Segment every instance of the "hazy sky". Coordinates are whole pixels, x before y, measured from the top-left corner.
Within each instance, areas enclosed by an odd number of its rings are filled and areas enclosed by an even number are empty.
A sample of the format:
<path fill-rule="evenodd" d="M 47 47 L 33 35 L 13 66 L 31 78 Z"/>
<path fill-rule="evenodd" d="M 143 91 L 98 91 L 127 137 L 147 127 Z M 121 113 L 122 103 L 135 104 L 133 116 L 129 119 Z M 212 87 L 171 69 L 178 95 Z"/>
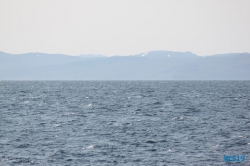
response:
<path fill-rule="evenodd" d="M 42 52 L 47 53 L 60 53 L 72 55 L 87 54 L 91 53 L 95 54 L 114 55 L 130 55 L 152 50 L 186 51 L 190 51 L 199 55 L 208 55 L 220 53 L 237 52 L 250 52 L 250 0 L 19 0 L 0 0 L 0 51 L 11 53 Z"/>

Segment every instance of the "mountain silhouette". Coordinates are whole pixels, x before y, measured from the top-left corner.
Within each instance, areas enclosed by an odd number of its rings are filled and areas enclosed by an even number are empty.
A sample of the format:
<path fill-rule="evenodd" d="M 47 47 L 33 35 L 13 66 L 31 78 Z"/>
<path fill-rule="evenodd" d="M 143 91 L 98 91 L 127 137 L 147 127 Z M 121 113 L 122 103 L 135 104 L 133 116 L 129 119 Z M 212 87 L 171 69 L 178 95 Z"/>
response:
<path fill-rule="evenodd" d="M 151 51 L 129 56 L 117 56 L 107 57 L 103 55 L 96 55 L 92 54 L 76 56 L 72 56 L 60 54 L 31 53 L 21 54 L 11 54 L 0 52 L 0 80 L 250 80 L 250 53 L 234 53 L 206 56 L 198 56 L 190 52 L 157 51 Z"/>

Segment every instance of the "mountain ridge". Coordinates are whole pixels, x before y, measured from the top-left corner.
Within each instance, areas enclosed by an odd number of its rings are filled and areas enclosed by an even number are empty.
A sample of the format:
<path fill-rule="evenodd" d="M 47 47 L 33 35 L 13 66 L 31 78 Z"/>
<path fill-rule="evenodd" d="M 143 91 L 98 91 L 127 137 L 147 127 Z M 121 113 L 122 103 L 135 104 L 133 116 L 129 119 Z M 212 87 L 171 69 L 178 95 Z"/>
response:
<path fill-rule="evenodd" d="M 23 54 L 11 54 L 0 52 L 0 80 L 250 80 L 250 53 L 235 53 L 221 54 L 210 56 L 199 56 L 190 52 L 184 52 L 164 51 L 161 50 L 157 51 L 151 51 L 129 56 L 116 56 L 108 57 L 103 55 L 91 54 L 77 56 L 73 56 L 62 54 L 31 53 Z"/>

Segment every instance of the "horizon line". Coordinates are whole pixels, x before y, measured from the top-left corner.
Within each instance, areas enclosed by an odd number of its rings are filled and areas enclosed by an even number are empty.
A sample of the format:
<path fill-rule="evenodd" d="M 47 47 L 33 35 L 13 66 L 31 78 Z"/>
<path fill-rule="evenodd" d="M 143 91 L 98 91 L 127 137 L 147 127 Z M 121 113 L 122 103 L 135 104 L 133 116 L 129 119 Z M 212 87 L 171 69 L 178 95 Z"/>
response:
<path fill-rule="evenodd" d="M 17 53 L 13 53 L 5 52 L 0 50 L 0 53 L 3 53 L 12 55 L 29 54 L 39 53 L 42 54 L 55 55 L 59 54 L 62 55 L 71 56 L 75 57 L 85 55 L 99 55 L 107 57 L 112 57 L 119 56 L 123 57 L 128 56 L 140 55 L 145 53 L 152 52 L 163 51 L 167 52 L 182 53 L 191 53 L 197 56 L 203 57 L 206 56 L 223 55 L 226 54 L 242 54 L 246 53 L 249 54 L 249 52 L 233 52 L 221 53 L 205 55 L 198 55 L 194 53 L 191 51 L 178 51 L 162 50 L 155 50 L 147 51 L 139 53 L 127 55 L 110 55 L 110 56 L 103 54 L 86 53 L 86 54 L 73 55 L 61 53 L 53 53 L 37 52 L 31 52 Z"/>

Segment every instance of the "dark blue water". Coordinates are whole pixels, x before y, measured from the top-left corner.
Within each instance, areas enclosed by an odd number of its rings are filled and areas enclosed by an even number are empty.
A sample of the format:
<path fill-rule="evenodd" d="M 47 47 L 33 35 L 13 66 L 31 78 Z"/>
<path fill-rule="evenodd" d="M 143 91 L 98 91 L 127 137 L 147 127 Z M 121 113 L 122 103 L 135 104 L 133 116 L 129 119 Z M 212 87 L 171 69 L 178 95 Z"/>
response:
<path fill-rule="evenodd" d="M 53 81 L 1 81 L 0 89 L 0 165 L 134 165 L 212 165 L 235 165 L 235 163 L 226 163 L 223 155 L 242 155 L 246 157 L 245 161 L 237 164 L 250 166 L 250 81 Z"/>

